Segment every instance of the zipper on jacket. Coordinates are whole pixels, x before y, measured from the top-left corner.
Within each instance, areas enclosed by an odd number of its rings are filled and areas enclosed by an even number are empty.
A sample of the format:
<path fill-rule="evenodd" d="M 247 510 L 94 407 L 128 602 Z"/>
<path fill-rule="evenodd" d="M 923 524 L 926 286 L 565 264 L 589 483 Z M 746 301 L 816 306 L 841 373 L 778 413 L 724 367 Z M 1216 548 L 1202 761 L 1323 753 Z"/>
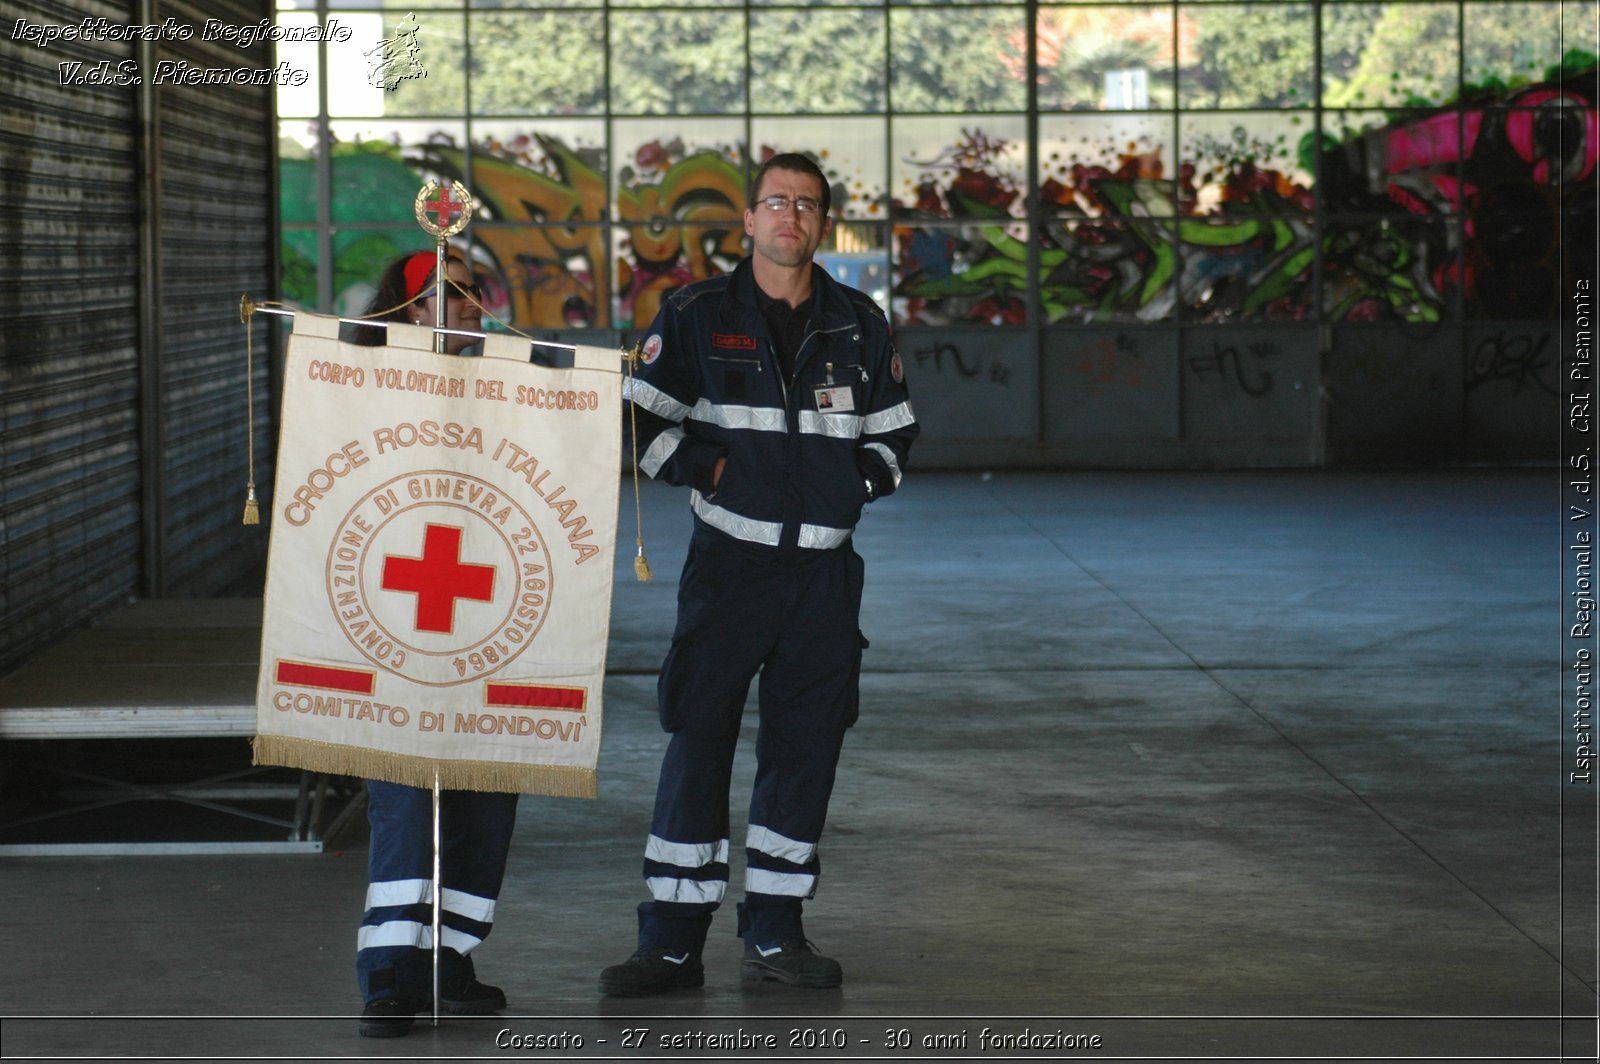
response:
<path fill-rule="evenodd" d="M 786 381 L 783 375 L 780 371 L 776 376 L 779 382 L 781 396 L 786 415 L 786 421 L 790 406 L 789 399 L 790 390 L 797 378 L 797 372 L 795 377 Z M 769 342 L 769 353 L 776 364 L 782 367 L 775 346 Z"/>

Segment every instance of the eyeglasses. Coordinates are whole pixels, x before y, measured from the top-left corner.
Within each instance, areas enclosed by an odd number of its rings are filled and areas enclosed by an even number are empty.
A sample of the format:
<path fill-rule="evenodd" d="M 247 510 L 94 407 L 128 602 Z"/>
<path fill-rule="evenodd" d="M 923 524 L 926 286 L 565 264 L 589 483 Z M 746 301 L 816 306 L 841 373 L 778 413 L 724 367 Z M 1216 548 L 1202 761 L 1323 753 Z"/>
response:
<path fill-rule="evenodd" d="M 787 212 L 792 206 L 800 215 L 807 215 L 817 213 L 820 209 L 820 203 L 814 199 L 803 197 L 794 199 L 781 195 L 772 195 L 759 200 L 767 209 L 776 213 Z"/>
<path fill-rule="evenodd" d="M 447 300 L 459 300 L 469 295 L 473 300 L 481 302 L 482 296 L 482 287 L 477 283 L 462 285 L 452 282 L 448 287 L 446 294 Z"/>

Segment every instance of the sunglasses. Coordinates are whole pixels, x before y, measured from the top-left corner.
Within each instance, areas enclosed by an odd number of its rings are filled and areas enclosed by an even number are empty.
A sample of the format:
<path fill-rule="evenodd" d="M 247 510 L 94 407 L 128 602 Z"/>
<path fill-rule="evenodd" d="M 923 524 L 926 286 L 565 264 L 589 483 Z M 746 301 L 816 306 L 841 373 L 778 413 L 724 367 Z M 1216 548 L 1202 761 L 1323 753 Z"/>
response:
<path fill-rule="evenodd" d="M 448 286 L 446 298 L 450 300 L 460 300 L 467 296 L 481 303 L 483 292 L 482 286 L 475 282 L 470 284 L 460 285 L 453 283 Z M 429 293 L 429 299 L 433 293 Z"/>

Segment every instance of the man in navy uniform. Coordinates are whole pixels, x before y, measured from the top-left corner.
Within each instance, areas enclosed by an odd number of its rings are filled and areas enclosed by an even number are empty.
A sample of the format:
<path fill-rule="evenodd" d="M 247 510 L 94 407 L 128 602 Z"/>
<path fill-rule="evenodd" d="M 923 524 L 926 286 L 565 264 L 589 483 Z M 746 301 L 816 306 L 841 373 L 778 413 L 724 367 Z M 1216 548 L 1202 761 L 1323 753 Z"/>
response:
<path fill-rule="evenodd" d="M 757 765 L 746 834 L 746 892 L 738 911 L 743 977 L 810 987 L 836 987 L 843 981 L 840 964 L 813 951 L 802 926 L 802 901 L 814 895 L 820 868 L 817 852 L 845 731 L 857 718 L 862 637 L 858 625 L 864 566 L 850 539 L 866 504 L 897 489 L 917 428 L 885 316 L 869 296 L 837 282 L 812 259 L 831 226 L 829 185 L 819 168 L 806 156 L 780 153 L 757 171 L 743 222 L 754 252 L 731 272 L 680 288 L 666 299 L 642 348 L 642 367 L 627 391 L 636 407 L 641 468 L 651 477 L 689 488 L 695 526 L 680 584 L 678 622 L 658 682 L 660 721 L 671 736 L 663 762 L 643 867 L 652 900 L 639 905 L 638 949 L 630 959 L 601 972 L 601 993 L 630 997 L 704 985 L 703 942 L 729 880 L 729 788 L 732 762 L 748 685 L 760 672 Z"/>

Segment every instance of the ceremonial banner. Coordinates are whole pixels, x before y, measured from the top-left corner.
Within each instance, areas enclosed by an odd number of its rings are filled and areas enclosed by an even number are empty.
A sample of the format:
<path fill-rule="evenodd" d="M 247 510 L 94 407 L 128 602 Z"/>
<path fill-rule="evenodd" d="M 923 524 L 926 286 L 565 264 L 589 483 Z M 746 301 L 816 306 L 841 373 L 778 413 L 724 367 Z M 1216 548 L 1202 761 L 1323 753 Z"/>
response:
<path fill-rule="evenodd" d="M 620 380 L 619 353 L 580 347 L 573 370 L 531 366 L 527 341 L 490 336 L 482 358 L 434 354 L 431 329 L 391 323 L 386 348 L 339 343 L 336 319 L 298 313 L 287 356 L 271 528 L 257 708 L 256 762 L 432 787 L 436 770 L 444 788 L 594 797 L 618 505 Z"/>

